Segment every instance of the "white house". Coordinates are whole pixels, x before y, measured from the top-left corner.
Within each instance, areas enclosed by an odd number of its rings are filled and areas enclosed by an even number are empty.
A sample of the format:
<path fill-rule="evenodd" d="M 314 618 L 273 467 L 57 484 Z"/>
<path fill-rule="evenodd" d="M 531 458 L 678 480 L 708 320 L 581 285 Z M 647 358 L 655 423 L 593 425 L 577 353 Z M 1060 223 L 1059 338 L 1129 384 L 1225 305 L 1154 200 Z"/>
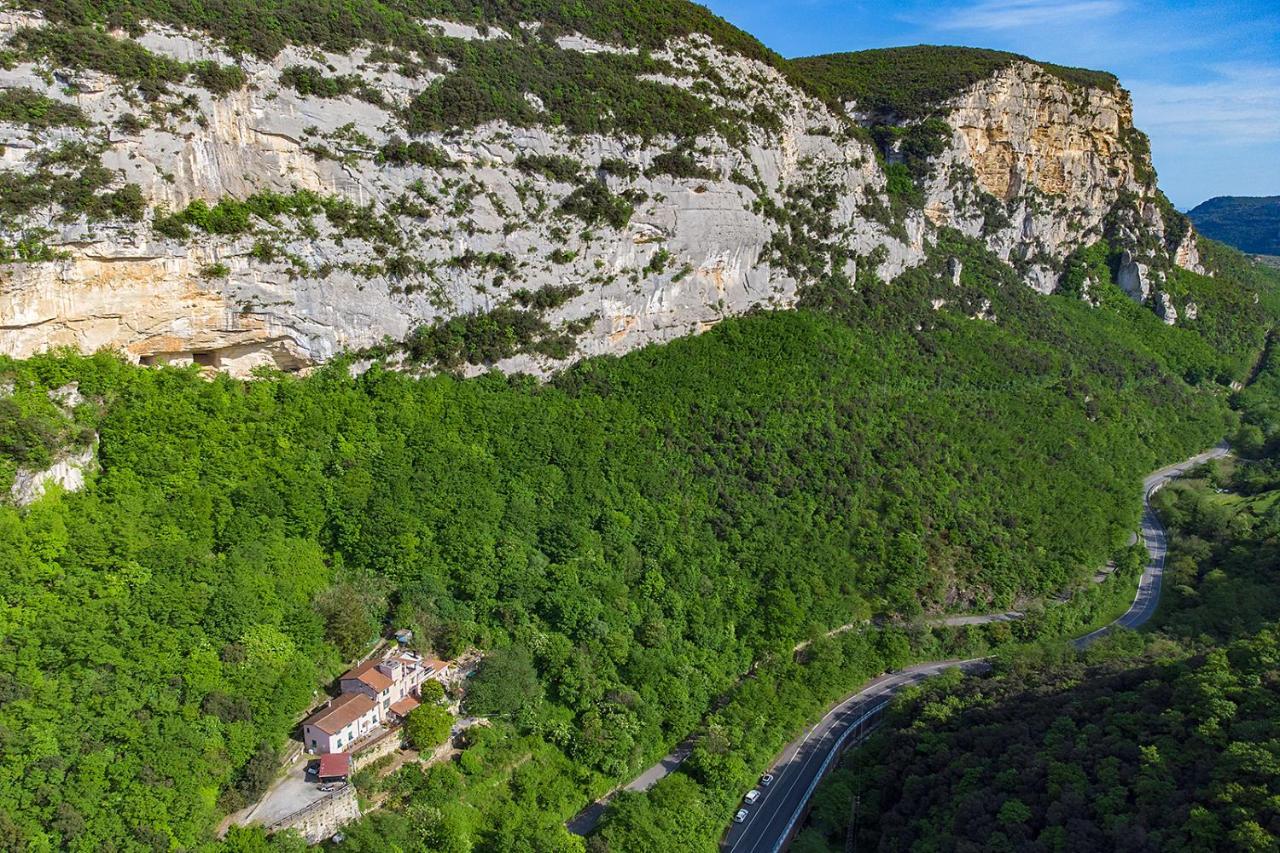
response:
<path fill-rule="evenodd" d="M 348 750 L 353 742 L 368 734 L 376 728 L 383 718 L 372 699 L 360 693 L 344 693 L 303 722 L 304 744 L 308 752 L 324 754 Z"/>
<path fill-rule="evenodd" d="M 445 681 L 451 673 L 451 664 L 437 659 L 426 659 L 416 652 L 398 649 L 384 658 L 366 661 L 343 674 L 339 681 L 341 695 L 303 722 L 304 745 L 309 752 L 322 754 L 350 749 L 352 743 L 373 731 L 377 726 L 402 720 L 414 708 L 418 707 L 421 685 L 428 679 Z"/>
<path fill-rule="evenodd" d="M 359 693 L 367 696 L 377 704 L 380 721 L 384 720 L 392 705 L 406 698 L 418 695 L 421 685 L 431 672 L 421 656 L 414 652 L 402 651 L 382 659 L 370 660 L 350 670 L 340 678 L 341 693 Z"/>

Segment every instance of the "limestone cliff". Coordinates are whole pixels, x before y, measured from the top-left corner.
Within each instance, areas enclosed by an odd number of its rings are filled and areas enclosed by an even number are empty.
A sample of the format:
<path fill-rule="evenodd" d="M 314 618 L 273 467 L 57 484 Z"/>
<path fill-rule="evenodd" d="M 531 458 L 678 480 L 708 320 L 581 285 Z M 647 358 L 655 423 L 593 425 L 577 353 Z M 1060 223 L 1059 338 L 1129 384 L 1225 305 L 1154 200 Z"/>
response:
<path fill-rule="evenodd" d="M 413 69 L 386 60 L 373 45 L 342 54 L 290 45 L 270 59 L 234 56 L 201 34 L 152 25 L 129 38 L 155 56 L 197 67 L 239 67 L 243 84 L 216 92 L 183 78 L 150 100 L 139 100 L 116 77 L 27 50 L 0 70 L 0 91 L 73 107 L 82 119 L 60 123 L 0 120 L 1 167 L 12 181 L 98 176 L 97 214 L 69 210 L 66 200 L 28 206 L 0 226 L 0 247 L 11 262 L 0 264 L 0 351 L 19 357 L 64 344 L 86 351 L 112 346 L 145 363 L 194 361 L 242 375 L 262 364 L 291 370 L 412 334 L 413 330 L 449 318 L 510 309 L 537 326 L 542 344 L 494 359 L 503 368 L 542 372 L 582 355 L 614 353 L 701 330 L 756 305 L 790 306 L 812 275 L 786 249 L 799 241 L 829 260 L 827 273 L 855 276 L 869 266 L 886 279 L 921 261 L 934 230 L 945 225 L 979 237 L 1042 292 L 1053 291 L 1064 257 L 1109 230 L 1130 236 L 1135 298 L 1154 299 L 1150 270 L 1197 263 L 1193 235 L 1168 248 L 1148 162 L 1124 91 L 1072 86 L 1031 63 L 1014 63 L 941 105 L 952 136 L 930 163 L 922 207 L 904 209 L 891 198 L 882 155 L 858 125 L 857 104 L 841 110 L 805 91 L 778 68 L 695 34 L 674 38 L 652 56 L 668 70 L 637 78 L 690 95 L 720 114 L 758 117 L 694 139 L 571 131 L 554 123 L 488 121 L 460 132 L 410 128 L 404 107 L 452 73 L 448 63 Z M 289 210 L 252 216 L 235 228 L 174 216 L 198 201 L 242 200 L 268 192 L 291 198 Z M 26 45 L 47 23 L 38 13 L 0 8 L 0 41 Z M 522 33 L 436 21 L 441 38 L 465 41 L 523 38 Z M 635 54 L 627 47 L 566 34 L 555 48 L 574 55 Z M 362 82 L 341 93 L 297 85 L 304 79 Z M 140 192 L 140 208 L 129 209 L 122 187 Z M 528 109 L 545 113 L 543 99 L 529 90 Z"/>

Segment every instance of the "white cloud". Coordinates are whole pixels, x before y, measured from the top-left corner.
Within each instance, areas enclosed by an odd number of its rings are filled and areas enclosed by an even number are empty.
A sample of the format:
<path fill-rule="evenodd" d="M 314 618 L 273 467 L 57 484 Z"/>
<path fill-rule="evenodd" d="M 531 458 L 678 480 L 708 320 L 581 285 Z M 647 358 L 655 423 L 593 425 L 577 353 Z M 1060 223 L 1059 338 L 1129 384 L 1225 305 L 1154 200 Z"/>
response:
<path fill-rule="evenodd" d="M 952 10 L 938 18 L 926 22 L 938 30 L 975 30 L 1002 31 L 1111 17 L 1123 9 L 1122 0 L 982 0 L 977 3 Z"/>
<path fill-rule="evenodd" d="M 1280 142 L 1280 66 L 1256 64 L 1226 64 L 1211 66 L 1212 78 L 1202 81 L 1183 83 L 1131 80 L 1127 84 L 1134 96 L 1136 124 L 1155 136 L 1170 140 L 1195 141 L 1211 141 L 1217 144 L 1247 144 L 1261 142 Z"/>

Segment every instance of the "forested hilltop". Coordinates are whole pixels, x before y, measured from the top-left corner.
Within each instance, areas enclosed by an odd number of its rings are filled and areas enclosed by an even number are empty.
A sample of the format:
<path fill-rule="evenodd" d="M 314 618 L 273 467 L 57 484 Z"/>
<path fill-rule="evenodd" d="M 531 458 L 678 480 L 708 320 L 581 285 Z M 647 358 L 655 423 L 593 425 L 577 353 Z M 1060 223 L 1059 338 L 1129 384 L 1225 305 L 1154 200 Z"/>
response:
<path fill-rule="evenodd" d="M 1246 252 L 1271 256 L 1280 255 L 1280 197 L 1234 197 L 1222 196 L 1205 201 L 1190 211 L 1188 215 L 1205 234 Z"/>

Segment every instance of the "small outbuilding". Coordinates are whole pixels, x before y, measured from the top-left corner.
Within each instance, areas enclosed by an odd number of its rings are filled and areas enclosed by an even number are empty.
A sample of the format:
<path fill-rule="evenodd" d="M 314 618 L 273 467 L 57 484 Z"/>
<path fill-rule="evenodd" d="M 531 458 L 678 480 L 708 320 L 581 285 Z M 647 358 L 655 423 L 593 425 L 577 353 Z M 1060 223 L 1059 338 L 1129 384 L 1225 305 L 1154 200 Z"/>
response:
<path fill-rule="evenodd" d="M 322 783 L 328 783 L 346 781 L 350 775 L 351 765 L 351 754 L 347 752 L 335 752 L 321 755 L 317 778 Z"/>
<path fill-rule="evenodd" d="M 409 714 L 413 710 L 420 706 L 420 701 L 416 698 L 412 696 L 407 696 L 391 705 L 389 709 L 391 715 L 402 722 Z"/>

